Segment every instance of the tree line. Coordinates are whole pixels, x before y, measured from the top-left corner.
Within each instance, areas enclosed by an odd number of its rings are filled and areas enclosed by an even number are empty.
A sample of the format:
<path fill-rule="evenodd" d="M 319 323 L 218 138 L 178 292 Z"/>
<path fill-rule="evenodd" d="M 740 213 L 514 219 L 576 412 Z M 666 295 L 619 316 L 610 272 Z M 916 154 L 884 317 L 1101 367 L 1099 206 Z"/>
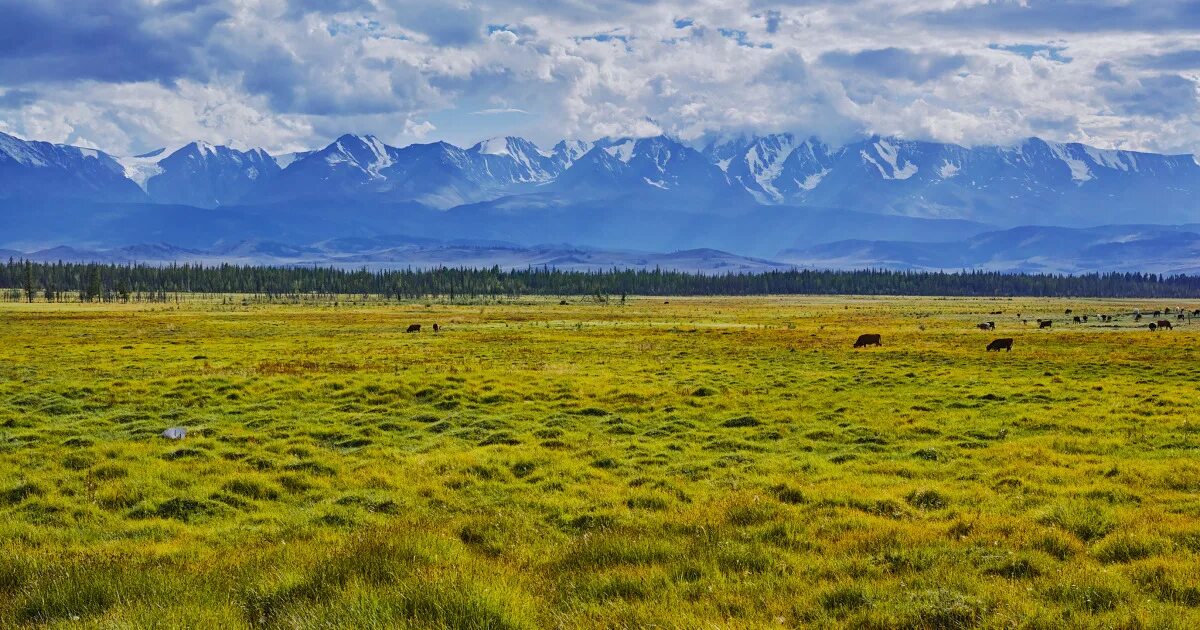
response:
<path fill-rule="evenodd" d="M 172 295 L 195 293 L 252 295 L 271 299 L 307 295 L 348 295 L 383 296 L 388 299 L 510 297 L 525 295 L 605 297 L 619 295 L 670 296 L 736 296 L 781 294 L 1046 297 L 1200 298 L 1200 276 L 1141 273 L 1110 273 L 1077 275 L 1009 273 L 983 271 L 937 272 L 881 270 L 800 270 L 711 274 L 664 270 L 567 271 L 545 267 L 505 270 L 498 267 L 377 270 L 319 267 L 177 264 L 161 266 L 134 264 L 45 263 L 11 259 L 0 267 L 0 295 L 8 301 L 166 301 Z"/>

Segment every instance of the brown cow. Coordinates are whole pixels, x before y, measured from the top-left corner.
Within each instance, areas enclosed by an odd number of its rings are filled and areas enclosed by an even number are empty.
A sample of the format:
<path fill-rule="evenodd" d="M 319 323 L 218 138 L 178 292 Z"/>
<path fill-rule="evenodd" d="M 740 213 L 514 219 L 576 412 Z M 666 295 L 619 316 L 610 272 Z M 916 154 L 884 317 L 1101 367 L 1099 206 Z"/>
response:
<path fill-rule="evenodd" d="M 1172 323 L 1168 320 L 1160 320 L 1156 322 L 1159 329 L 1168 329 L 1166 330 L 1172 329 Z"/>
<path fill-rule="evenodd" d="M 421 328 L 421 324 L 412 324 L 407 327 L 406 333 L 415 333 L 420 332 Z"/>
<path fill-rule="evenodd" d="M 440 331 L 440 327 L 438 323 L 434 323 L 432 327 L 434 333 L 438 333 Z"/>
<path fill-rule="evenodd" d="M 877 346 L 881 346 L 881 334 L 861 334 L 854 344 L 854 348 L 858 348 L 872 345 Z"/>
<path fill-rule="evenodd" d="M 999 352 L 1000 350 L 1011 351 L 1014 339 L 1010 338 L 1002 338 L 993 340 L 986 348 L 986 351 L 995 351 Z"/>

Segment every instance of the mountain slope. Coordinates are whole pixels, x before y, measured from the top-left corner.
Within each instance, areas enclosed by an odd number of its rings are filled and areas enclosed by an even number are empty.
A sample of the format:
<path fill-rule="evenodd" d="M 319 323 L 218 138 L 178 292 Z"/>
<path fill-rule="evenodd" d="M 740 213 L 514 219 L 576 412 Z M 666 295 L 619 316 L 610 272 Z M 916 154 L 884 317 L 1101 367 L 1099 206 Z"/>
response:
<path fill-rule="evenodd" d="M 134 182 L 125 177 L 124 167 L 108 154 L 96 150 L 36 141 L 26 141 L 0 132 L 0 199 L 82 199 L 90 201 L 116 202 L 145 200 L 145 195 Z"/>

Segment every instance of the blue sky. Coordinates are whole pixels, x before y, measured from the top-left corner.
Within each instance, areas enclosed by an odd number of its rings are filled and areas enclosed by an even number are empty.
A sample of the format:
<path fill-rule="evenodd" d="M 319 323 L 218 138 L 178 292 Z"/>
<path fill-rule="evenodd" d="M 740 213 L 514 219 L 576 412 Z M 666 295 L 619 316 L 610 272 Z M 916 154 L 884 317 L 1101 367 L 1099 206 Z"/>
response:
<path fill-rule="evenodd" d="M 372 133 L 395 145 L 443 139 L 465 146 L 490 135 L 521 134 L 547 146 L 558 139 L 666 133 L 697 143 L 721 135 L 788 131 L 836 142 L 872 133 L 968 144 L 1004 144 L 1031 135 L 1098 146 L 1200 154 L 1200 2 L 1193 0 L 690 0 L 686 1 L 592 0 L 0 0 L 0 132 L 131 153 L 198 139 L 280 152 L 320 146 L 343 132 Z"/>

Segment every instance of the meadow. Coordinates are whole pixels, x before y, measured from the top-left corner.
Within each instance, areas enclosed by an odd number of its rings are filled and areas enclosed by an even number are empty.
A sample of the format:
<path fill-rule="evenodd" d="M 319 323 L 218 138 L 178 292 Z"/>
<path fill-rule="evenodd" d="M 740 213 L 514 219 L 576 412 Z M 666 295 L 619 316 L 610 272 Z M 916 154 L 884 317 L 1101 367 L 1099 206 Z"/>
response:
<path fill-rule="evenodd" d="M 305 305 L 271 305 L 220 297 L 165 304 L 0 304 L 0 627 L 429 628 L 1059 627 L 1196 628 L 1200 620 L 1200 319 L 1154 334 L 1125 314 L 1112 323 L 1070 324 L 1063 310 L 1094 314 L 1200 306 L 1200 301 L 804 297 L 517 300 L 383 302 L 360 297 Z M 881 333 L 883 347 L 851 348 L 859 333 Z M 997 336 L 1016 339 L 1012 352 L 983 351 Z M 188 429 L 182 441 L 160 436 L 169 426 Z M 1055 317 L 1054 328 L 1039 331 L 1033 319 Z"/>

